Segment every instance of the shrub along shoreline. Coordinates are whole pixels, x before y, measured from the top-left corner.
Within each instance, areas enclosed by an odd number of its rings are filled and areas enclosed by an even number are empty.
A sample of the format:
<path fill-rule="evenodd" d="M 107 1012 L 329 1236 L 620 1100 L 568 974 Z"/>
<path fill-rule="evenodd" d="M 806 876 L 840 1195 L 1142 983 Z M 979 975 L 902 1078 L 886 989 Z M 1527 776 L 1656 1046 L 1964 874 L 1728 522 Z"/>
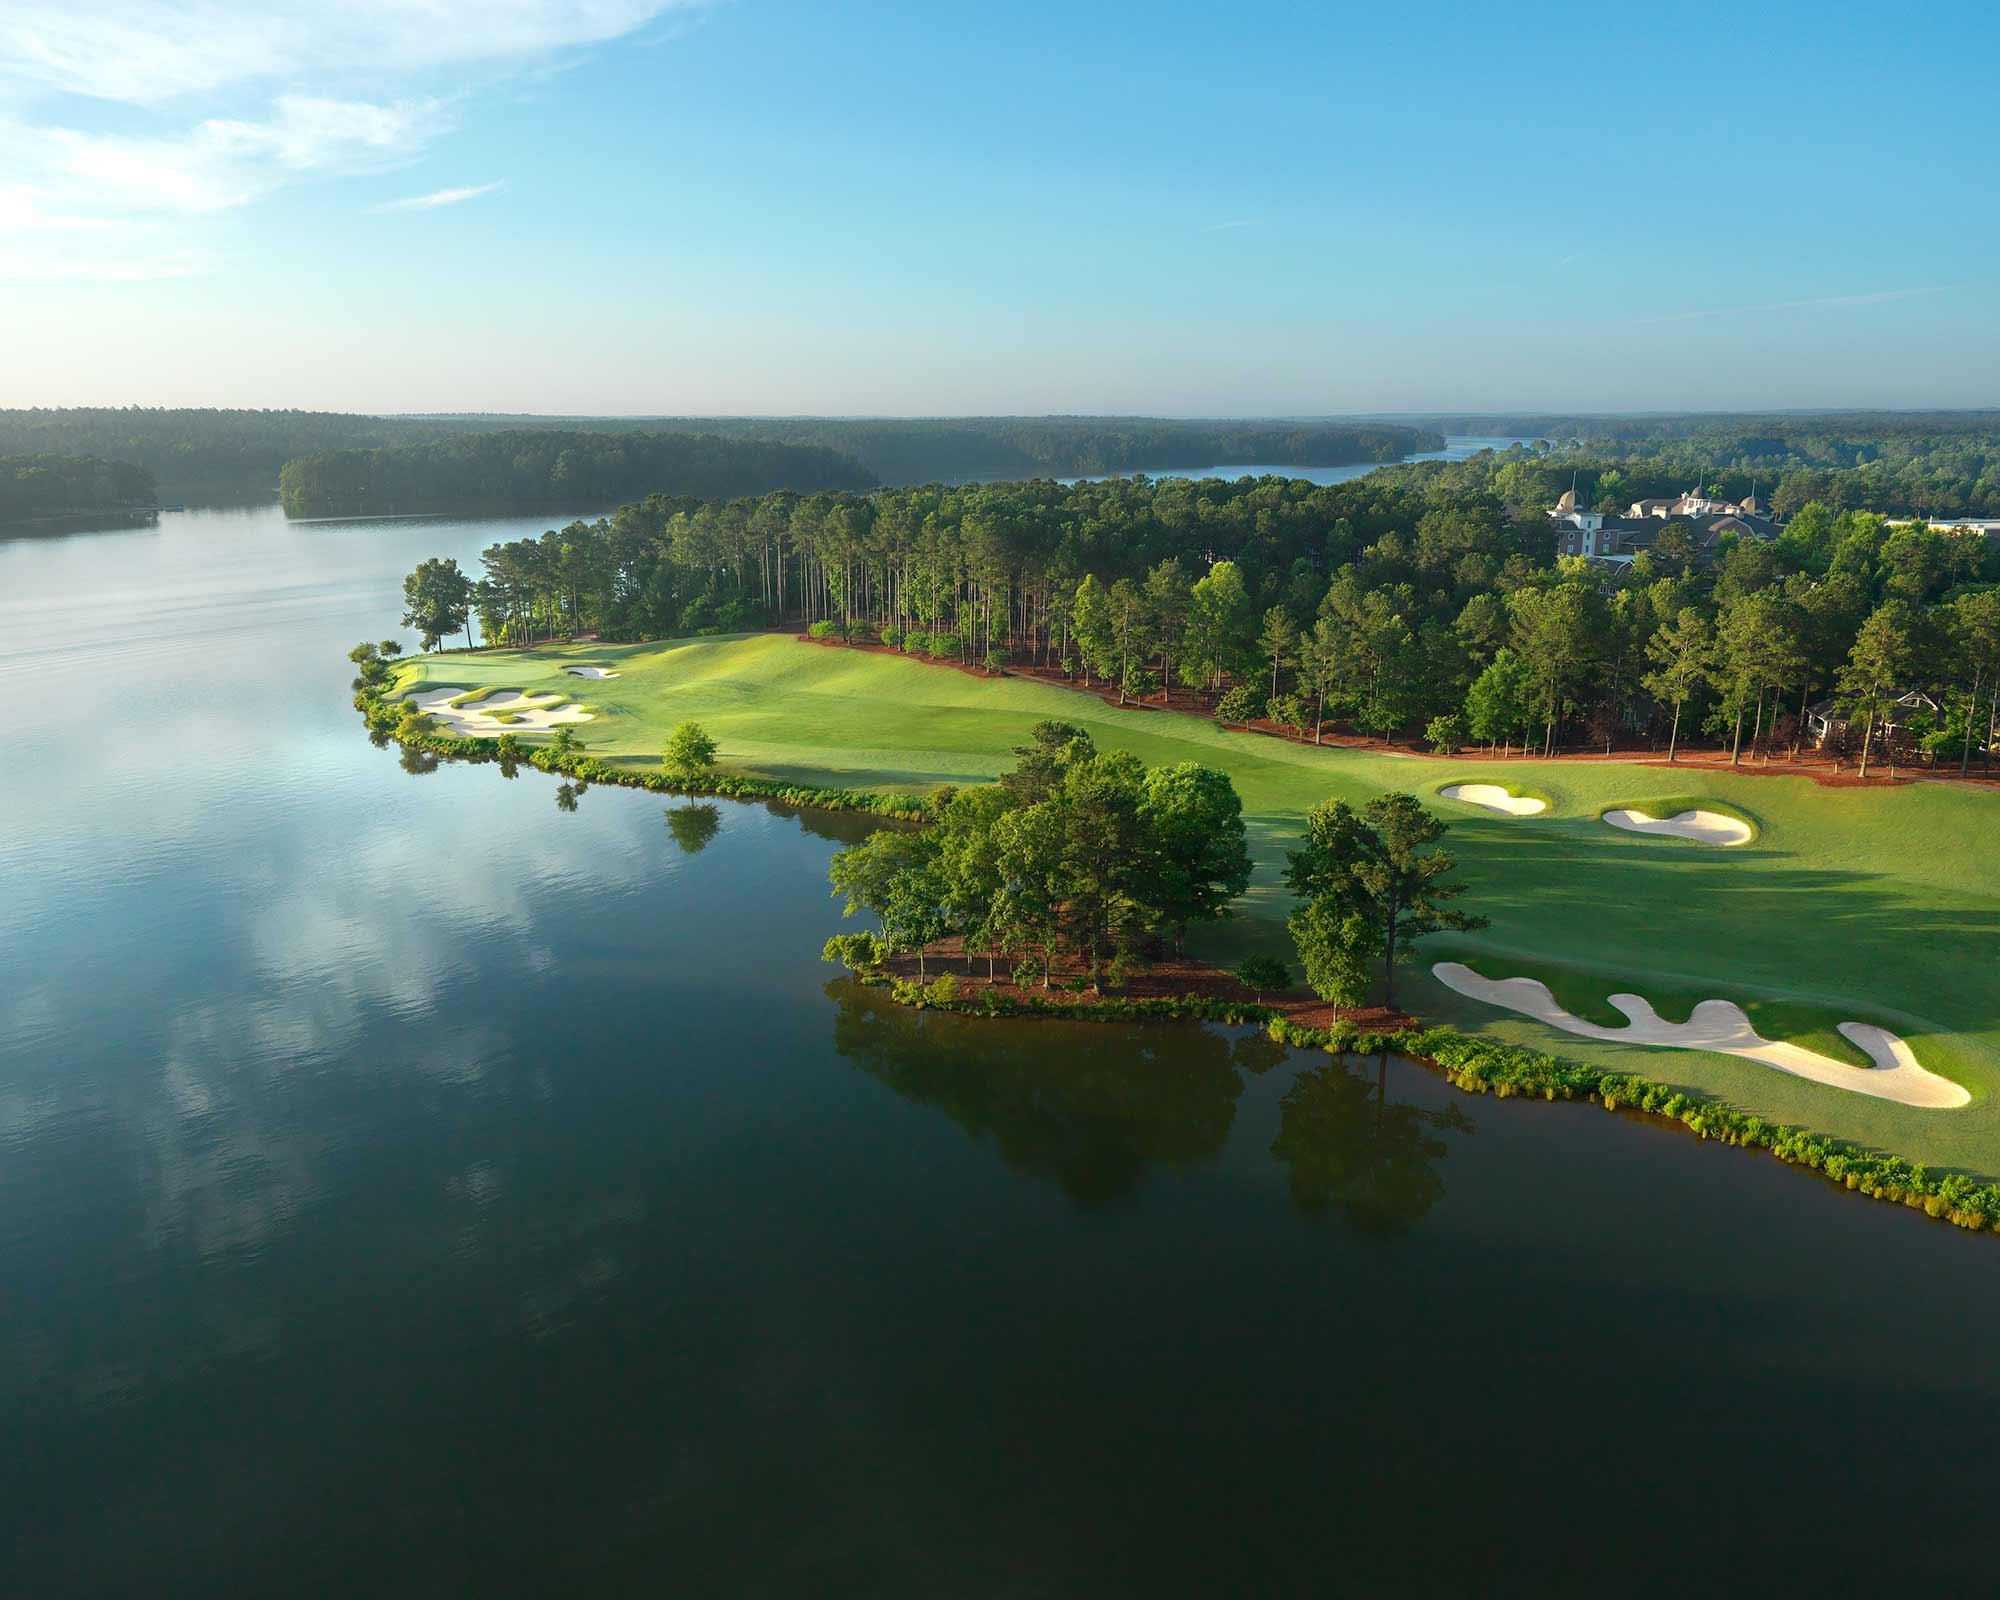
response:
<path fill-rule="evenodd" d="M 991 993 L 961 994 L 950 977 L 927 983 L 863 977 L 888 989 L 897 1003 L 987 1017 L 1027 1015 L 1098 1021 L 1189 1020 L 1263 1027 L 1280 1044 L 1338 1054 L 1396 1053 L 1436 1071 L 1463 1092 L 1597 1102 L 1609 1111 L 1628 1111 L 1665 1119 L 1700 1137 L 1768 1152 L 1870 1198 L 1903 1204 L 1968 1230 L 2000 1232 L 2000 1184 L 1981 1185 L 1963 1174 L 1932 1174 L 1924 1165 L 1762 1118 L 1648 1079 L 1437 1027 L 1365 1034 L 1348 1024 L 1318 1030 L 1289 1022 L 1271 1007 L 1196 995 L 1138 1000 L 1103 997 L 1088 1005 Z M 788 783 L 716 773 L 694 783 L 610 765 L 581 751 L 565 755 L 548 746 L 517 748 L 510 737 L 479 738 L 410 727 L 383 680 L 363 680 L 353 699 L 371 732 L 440 757 L 477 763 L 520 760 L 553 775 L 656 792 L 768 801 L 921 822 L 935 814 L 936 799 Z"/>
<path fill-rule="evenodd" d="M 1855 1193 L 1915 1209 L 1968 1230 L 2000 1232 L 2000 1184 L 1981 1184 L 1962 1174 L 1933 1174 L 1924 1165 L 1759 1117 L 1651 1080 L 1435 1026 L 1372 1034 L 1344 1024 L 1321 1030 L 1290 1023 L 1271 1007 L 1197 996 L 1121 1001 L 1110 996 L 1086 1005 L 989 993 L 963 994 L 951 976 L 925 983 L 863 975 L 860 981 L 886 987 L 897 1003 L 979 1016 L 1054 1016 L 1087 1021 L 1195 1020 L 1262 1027 L 1280 1044 L 1342 1055 L 1398 1054 L 1438 1073 L 1462 1092 L 1555 1100 L 1580 1100 L 1678 1125 L 1698 1137 L 1770 1153 L 1785 1164 L 1804 1167 Z"/>

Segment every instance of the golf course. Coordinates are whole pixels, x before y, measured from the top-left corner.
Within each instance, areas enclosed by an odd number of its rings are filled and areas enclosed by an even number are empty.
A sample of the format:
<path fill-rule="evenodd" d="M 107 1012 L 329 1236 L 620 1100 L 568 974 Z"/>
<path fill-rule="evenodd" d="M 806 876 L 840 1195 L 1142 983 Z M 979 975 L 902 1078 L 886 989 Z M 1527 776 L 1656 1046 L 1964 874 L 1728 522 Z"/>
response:
<path fill-rule="evenodd" d="M 469 715 L 481 705 L 564 707 L 565 725 L 600 761 L 654 770 L 671 729 L 692 718 L 717 740 L 722 770 L 785 782 L 906 793 L 993 780 L 1039 721 L 1055 718 L 1085 727 L 1100 748 L 1129 750 L 1150 766 L 1190 761 L 1226 770 L 1241 795 L 1256 872 L 1235 919 L 1201 934 L 1196 953 L 1230 964 L 1253 952 L 1290 958 L 1281 870 L 1311 805 L 1334 796 L 1359 804 L 1387 791 L 1411 792 L 1447 821 L 1467 891 L 1461 905 L 1491 920 L 1480 933 L 1437 935 L 1397 977 L 1397 1001 L 1426 1019 L 1714 1096 L 1742 1110 L 1988 1179 L 2000 1177 L 2000 1011 L 1993 965 L 2000 948 L 2000 884 L 1990 854 L 2000 796 L 1941 782 L 1835 789 L 1799 775 L 1618 762 L 1468 761 L 1299 744 L 1014 676 L 987 678 L 886 653 L 829 648 L 774 633 L 626 645 L 586 644 L 434 654 L 398 664 L 394 693 Z M 1432 974 L 1448 961 L 1490 980 L 1539 979 L 1563 1011 L 1603 1031 L 1629 1022 L 1611 996 L 1641 997 L 1665 1024 L 1684 1025 L 1704 1001 L 1737 1005 L 1760 1036 L 1857 1069 L 1875 1064 L 1842 1024 L 1895 1034 L 1924 1072 L 1964 1090 L 1931 1104 L 1906 1104 L 1784 1072 L 1766 1062 L 1699 1048 L 1662 1048 L 1578 1034 L 1458 991 Z M 551 737 L 530 721 L 513 729 L 530 745 Z M 1495 804 L 1509 795 L 1545 802 L 1538 811 Z"/>

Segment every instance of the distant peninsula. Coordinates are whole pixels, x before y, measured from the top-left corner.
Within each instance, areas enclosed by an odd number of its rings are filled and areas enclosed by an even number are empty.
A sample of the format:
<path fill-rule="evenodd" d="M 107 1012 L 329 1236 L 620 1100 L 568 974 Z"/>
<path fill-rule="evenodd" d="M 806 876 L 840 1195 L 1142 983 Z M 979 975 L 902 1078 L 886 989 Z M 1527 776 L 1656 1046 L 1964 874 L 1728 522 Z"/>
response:
<path fill-rule="evenodd" d="M 380 448 L 325 451 L 287 461 L 280 474 L 280 496 L 288 516 L 330 516 L 605 504 L 655 491 L 702 498 L 734 498 L 787 490 L 803 493 L 871 488 L 877 479 L 862 463 L 823 446 L 729 439 L 697 433 L 510 430 L 460 435 L 426 443 Z"/>
<path fill-rule="evenodd" d="M 134 464 L 85 456 L 43 453 L 0 457 L 0 522 L 26 522 L 111 512 L 153 511 L 155 488 L 152 472 Z"/>

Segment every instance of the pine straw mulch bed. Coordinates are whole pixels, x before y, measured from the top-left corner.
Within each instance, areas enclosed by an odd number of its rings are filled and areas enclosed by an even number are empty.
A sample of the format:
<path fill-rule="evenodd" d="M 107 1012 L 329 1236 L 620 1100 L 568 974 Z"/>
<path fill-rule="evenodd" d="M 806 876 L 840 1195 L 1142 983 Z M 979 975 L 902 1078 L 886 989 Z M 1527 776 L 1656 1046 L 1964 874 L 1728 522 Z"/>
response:
<path fill-rule="evenodd" d="M 987 955 L 974 951 L 969 969 L 961 940 L 947 939 L 926 948 L 922 976 L 928 982 L 948 974 L 956 978 L 963 998 L 989 990 L 1013 1000 L 1069 1007 L 1083 1013 L 1107 1002 L 1198 997 L 1240 1004 L 1263 1004 L 1297 1026 L 1325 1031 L 1338 1021 L 1354 1025 L 1362 1032 L 1388 1032 L 1419 1025 L 1408 1013 L 1382 1005 L 1337 1010 L 1306 991 L 1254 992 L 1226 970 L 1186 957 L 1161 955 L 1114 990 L 1107 979 L 1103 995 L 1077 991 L 1070 985 L 1086 974 L 1082 962 L 1060 961 L 1049 985 L 1012 983 L 1008 958 L 999 955 L 991 964 L 997 980 L 989 983 Z M 919 979 L 918 956 L 913 951 L 890 958 L 879 970 L 891 976 L 912 981 Z"/>

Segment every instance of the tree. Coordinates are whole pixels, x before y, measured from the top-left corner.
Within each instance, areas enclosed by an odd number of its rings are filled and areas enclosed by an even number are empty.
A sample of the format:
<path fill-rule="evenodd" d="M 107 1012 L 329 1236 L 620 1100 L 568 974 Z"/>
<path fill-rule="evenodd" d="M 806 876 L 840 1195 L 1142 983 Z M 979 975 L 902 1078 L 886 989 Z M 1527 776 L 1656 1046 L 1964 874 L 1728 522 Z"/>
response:
<path fill-rule="evenodd" d="M 1465 728 L 1462 720 L 1456 713 L 1447 713 L 1431 718 L 1426 728 L 1426 738 L 1437 755 L 1455 754 L 1463 743 Z"/>
<path fill-rule="evenodd" d="M 1324 802 L 1310 809 L 1303 849 L 1288 853 L 1287 884 L 1302 900 L 1330 900 L 1329 912 L 1360 914 L 1380 930 L 1385 963 L 1387 1003 L 1394 1006 L 1394 962 L 1410 957 L 1413 940 L 1444 929 L 1465 930 L 1484 926 L 1484 919 L 1456 911 L 1446 903 L 1464 893 L 1466 885 L 1448 880 L 1457 862 L 1437 845 L 1449 826 L 1424 809 L 1413 795 L 1393 793 L 1376 798 L 1359 815 L 1344 801 Z"/>
<path fill-rule="evenodd" d="M 1544 754 L 1552 753 L 1554 726 L 1573 709 L 1575 691 L 1597 660 L 1601 638 L 1600 603 L 1594 590 L 1572 580 L 1546 590 L 1518 590 L 1509 598 L 1514 611 L 1515 649 L 1527 666 L 1534 692 L 1534 702 L 1545 723 Z"/>
<path fill-rule="evenodd" d="M 672 782 L 685 785 L 703 781 L 712 773 L 718 744 L 698 723 L 690 720 L 678 724 L 669 737 L 662 759 L 663 774 Z"/>
<path fill-rule="evenodd" d="M 1146 771 L 1140 805 L 1144 855 L 1138 889 L 1143 902 L 1171 936 L 1176 953 L 1184 949 L 1187 930 L 1192 924 L 1216 921 L 1228 915 L 1227 905 L 1247 888 L 1252 869 L 1238 795 L 1226 773 L 1190 762 Z"/>
<path fill-rule="evenodd" d="M 1472 736 L 1493 743 L 1512 740 L 1516 733 L 1525 731 L 1530 715 L 1531 675 L 1526 663 L 1503 645 L 1469 688 L 1465 704 L 1466 724 Z"/>
<path fill-rule="evenodd" d="M 1262 1005 L 1266 991 L 1281 991 L 1290 987 L 1292 980 L 1290 970 L 1282 960 L 1269 956 L 1255 955 L 1244 959 L 1235 970 L 1237 980 L 1256 995 L 1256 1003 Z"/>
<path fill-rule="evenodd" d="M 1309 719 L 1306 708 L 1298 696 L 1290 693 L 1271 697 L 1266 703 L 1265 712 L 1267 720 L 1281 727 L 1291 728 L 1302 737 Z"/>
<path fill-rule="evenodd" d="M 1122 578 L 1113 583 L 1108 602 L 1111 639 L 1119 683 L 1119 703 L 1123 705 L 1134 686 L 1135 675 L 1144 673 L 1144 661 L 1154 647 L 1145 599 L 1140 587 L 1129 579 Z"/>
<path fill-rule="evenodd" d="M 1860 761 L 1860 777 L 1866 778 L 1876 718 L 1896 696 L 1909 659 L 1915 618 L 1908 601 L 1892 600 L 1874 611 L 1861 626 L 1847 663 L 1839 673 L 1838 686 L 1850 719 L 1858 712 L 1864 717 L 1864 735 Z"/>
<path fill-rule="evenodd" d="M 1282 664 L 1291 657 L 1299 636 L 1299 629 L 1283 606 L 1274 606 L 1265 613 L 1258 641 L 1259 653 L 1269 660 L 1271 668 L 1271 697 L 1277 697 L 1279 671 Z"/>
<path fill-rule="evenodd" d="M 1014 803 L 1006 790 L 994 784 L 958 789 L 940 811 L 932 827 L 937 849 L 937 868 L 943 884 L 950 928 L 964 940 L 969 973 L 975 949 L 983 945 L 989 961 L 988 982 L 994 979 L 993 954 L 997 942 L 990 918 L 1003 886 L 995 839 L 995 825 Z"/>
<path fill-rule="evenodd" d="M 925 947 L 948 929 L 947 891 L 936 868 L 936 841 L 928 834 L 884 830 L 869 836 L 862 844 L 838 853 L 828 866 L 835 896 L 844 897 L 843 916 L 865 910 L 877 916 L 890 951 L 915 949 L 918 957 L 920 979 L 925 976 Z"/>
<path fill-rule="evenodd" d="M 1297 656 L 1301 685 L 1313 698 L 1314 744 L 1321 743 L 1326 701 L 1337 683 L 1342 657 L 1337 623 L 1330 617 L 1319 617 L 1300 639 Z"/>
<path fill-rule="evenodd" d="M 1170 558 L 1155 565 L 1147 574 L 1143 592 L 1153 620 L 1156 640 L 1161 659 L 1162 702 L 1167 702 L 1172 676 L 1172 662 L 1181 645 L 1191 604 L 1191 586 L 1178 559 Z"/>
<path fill-rule="evenodd" d="M 1683 608 L 1674 622 L 1661 625 L 1647 642 L 1647 657 L 1654 667 L 1641 679 L 1644 689 L 1661 703 L 1673 706 L 1673 720 L 1670 735 L 1669 764 L 1675 761 L 1679 725 L 1686 700 L 1709 678 L 1713 667 L 1714 634 L 1705 617 L 1695 608 Z"/>
<path fill-rule="evenodd" d="M 405 612 L 401 624 L 417 632 L 426 652 L 436 651 L 443 638 L 466 628 L 468 648 L 471 644 L 470 619 L 473 585 L 452 558 L 429 558 L 404 579 Z"/>
<path fill-rule="evenodd" d="M 2000 588 L 1963 593 L 1952 602 L 1951 635 L 1961 669 L 1971 669 L 1966 735 L 1961 751 L 1961 777 L 1968 773 L 1974 728 L 1977 723 L 1982 682 L 1989 685 L 1985 737 L 1986 761 L 1990 768 L 1996 720 L 1996 708 L 2000 706 Z"/>
<path fill-rule="evenodd" d="M 1314 994 L 1334 1007 L 1337 1018 L 1340 1008 L 1359 1006 L 1367 999 L 1372 963 L 1382 955 L 1381 933 L 1377 925 L 1359 910 L 1341 908 L 1330 895 L 1299 903 L 1290 914 L 1287 924 L 1307 982 Z"/>
<path fill-rule="evenodd" d="M 1085 667 L 1086 687 L 1093 672 L 1099 677 L 1108 680 L 1113 676 L 1118 660 L 1110 601 L 1094 576 L 1086 576 L 1077 588 L 1072 606 L 1072 626 Z"/>
<path fill-rule="evenodd" d="M 1059 806 L 1048 800 L 1001 814 L 992 830 L 995 860 L 1001 884 L 989 917 L 989 926 L 999 947 L 1016 955 L 1033 950 L 1044 989 L 1049 987 L 1056 957 L 1062 947 L 1063 927 L 1065 825 Z"/>
<path fill-rule="evenodd" d="M 1216 561 L 1191 590 L 1183 653 L 1182 678 L 1191 686 L 1216 685 L 1224 674 L 1236 670 L 1244 659 L 1250 631 L 1251 606 L 1242 572 L 1233 561 Z"/>

